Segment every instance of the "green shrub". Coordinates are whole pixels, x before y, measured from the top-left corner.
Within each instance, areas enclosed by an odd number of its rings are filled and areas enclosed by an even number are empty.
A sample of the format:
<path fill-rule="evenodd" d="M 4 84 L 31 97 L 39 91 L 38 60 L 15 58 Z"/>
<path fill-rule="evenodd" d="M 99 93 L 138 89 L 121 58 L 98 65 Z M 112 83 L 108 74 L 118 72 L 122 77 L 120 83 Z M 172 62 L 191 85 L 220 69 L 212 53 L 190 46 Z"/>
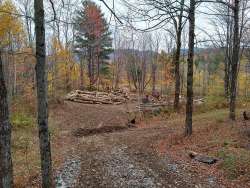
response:
<path fill-rule="evenodd" d="M 24 114 L 26 113 L 18 112 L 20 113 L 15 113 L 11 115 L 11 122 L 14 129 L 17 128 L 26 128 L 34 126 L 35 122 L 34 116 L 33 118 L 31 115 Z"/>

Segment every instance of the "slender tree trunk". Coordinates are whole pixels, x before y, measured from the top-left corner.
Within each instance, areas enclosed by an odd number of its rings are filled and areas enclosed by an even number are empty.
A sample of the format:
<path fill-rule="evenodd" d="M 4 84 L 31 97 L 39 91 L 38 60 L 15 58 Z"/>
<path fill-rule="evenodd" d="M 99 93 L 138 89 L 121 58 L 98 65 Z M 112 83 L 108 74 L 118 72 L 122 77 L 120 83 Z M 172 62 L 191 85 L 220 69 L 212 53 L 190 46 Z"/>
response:
<path fill-rule="evenodd" d="M 83 78 L 84 80 L 83 76 L 84 78 L 83 67 L 83 61 L 81 58 L 80 65 L 80 89 L 83 90 L 84 90 L 84 81 Z"/>
<path fill-rule="evenodd" d="M 153 96 L 156 92 L 156 75 L 157 65 L 154 63 L 152 63 L 152 94 Z"/>
<path fill-rule="evenodd" d="M 228 68 L 229 63 L 227 59 L 229 58 L 225 58 L 224 67 L 224 94 L 227 99 L 229 95 L 229 79 L 228 70 L 229 66 Z"/>
<path fill-rule="evenodd" d="M 91 82 L 92 76 L 92 68 L 91 70 L 92 64 L 91 49 L 90 45 L 89 47 L 88 45 L 88 71 L 89 83 L 89 87 L 92 88 L 92 80 Z"/>
<path fill-rule="evenodd" d="M 15 58 L 13 58 L 14 64 L 14 82 L 13 93 L 15 97 L 17 94 L 17 66 L 15 60 Z"/>
<path fill-rule="evenodd" d="M 176 34 L 176 50 L 174 58 L 175 72 L 175 91 L 174 108 L 177 112 L 179 108 L 180 86 L 180 60 L 181 44 L 182 24 L 183 12 L 184 4 L 184 0 L 182 0 L 181 3 L 181 7 L 180 14 L 178 20 L 179 20 L 178 25 L 177 31 Z"/>
<path fill-rule="evenodd" d="M 187 94 L 186 113 L 185 131 L 185 135 L 188 136 L 192 134 L 192 123 L 193 103 L 193 66 L 194 48 L 195 28 L 195 0 L 190 0 L 189 17 L 189 44 L 188 61 L 187 80 Z"/>
<path fill-rule="evenodd" d="M 71 88 L 70 78 L 71 72 L 71 68 L 69 64 L 69 62 L 70 61 L 66 60 L 67 61 L 66 66 L 66 84 L 65 82 L 66 86 L 66 91 L 69 92 L 70 92 Z"/>
<path fill-rule="evenodd" d="M 91 52 L 91 89 L 93 89 L 95 82 L 95 61 L 94 50 L 92 47 Z"/>
<path fill-rule="evenodd" d="M 239 58 L 239 51 L 240 47 L 239 36 L 239 0 L 235 0 L 234 3 L 233 16 L 234 14 L 233 20 L 234 18 L 233 43 L 232 64 L 231 76 L 232 80 L 231 78 L 230 97 L 230 114 L 229 116 L 231 120 L 235 120 L 235 113 L 236 103 L 237 87 L 237 83 Z"/>
<path fill-rule="evenodd" d="M 9 118 L 9 113 L 7 95 L 7 89 L 5 84 L 3 68 L 3 64 L 1 55 L 1 51 L 0 54 L 0 187 L 7 188 L 13 187 L 13 171 L 12 167 L 11 146 L 11 126 Z"/>
<path fill-rule="evenodd" d="M 115 89 L 119 89 L 120 78 L 121 70 L 120 71 L 121 67 L 120 68 L 121 63 L 120 60 L 117 60 L 115 67 L 116 66 L 115 70 L 116 68 L 115 75 L 116 73 L 115 78 Z"/>
<path fill-rule="evenodd" d="M 97 75 L 95 79 L 97 82 L 97 88 L 99 91 L 100 83 L 100 64 L 99 53 L 97 49 L 96 62 L 97 60 Z"/>
<path fill-rule="evenodd" d="M 224 94 L 227 99 L 229 95 L 229 76 L 230 60 L 230 48 L 231 44 L 230 46 L 231 32 L 230 26 L 231 24 L 231 18 L 229 17 L 227 19 L 226 25 L 227 23 L 226 34 L 226 47 L 225 52 L 224 69 Z M 227 10 L 227 14 L 230 15 L 231 11 L 230 13 L 230 7 L 228 7 Z"/>
<path fill-rule="evenodd" d="M 178 32 L 177 37 L 177 46 L 174 59 L 175 69 L 175 91 L 174 108 L 177 112 L 179 108 L 180 87 L 180 66 L 179 62 L 180 58 L 181 42 L 180 37 L 181 39 L 181 32 Z"/>
<path fill-rule="evenodd" d="M 42 183 L 42 188 L 48 188 L 52 187 L 52 165 L 51 156 L 50 137 L 48 127 L 48 112 L 47 89 L 47 85 L 46 62 L 46 51 L 45 38 L 44 15 L 44 11 L 43 0 L 34 0 L 35 19 L 35 23 L 36 43 L 36 75 L 37 89 L 38 111 L 38 121 L 39 135 L 40 151 L 41 161 Z"/>

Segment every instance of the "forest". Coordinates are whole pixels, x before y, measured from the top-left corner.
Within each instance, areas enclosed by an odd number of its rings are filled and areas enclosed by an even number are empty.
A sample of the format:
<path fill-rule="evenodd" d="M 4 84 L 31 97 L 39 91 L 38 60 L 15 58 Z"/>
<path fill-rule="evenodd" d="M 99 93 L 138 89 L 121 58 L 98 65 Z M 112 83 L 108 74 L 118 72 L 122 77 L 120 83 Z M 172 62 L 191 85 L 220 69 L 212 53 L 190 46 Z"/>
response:
<path fill-rule="evenodd" d="M 244 0 L 17 0 L 0 0 L 0 188 L 53 187 L 59 188 L 78 187 L 103 188 L 107 187 L 142 188 L 174 187 L 179 188 L 250 188 L 250 0 Z"/>

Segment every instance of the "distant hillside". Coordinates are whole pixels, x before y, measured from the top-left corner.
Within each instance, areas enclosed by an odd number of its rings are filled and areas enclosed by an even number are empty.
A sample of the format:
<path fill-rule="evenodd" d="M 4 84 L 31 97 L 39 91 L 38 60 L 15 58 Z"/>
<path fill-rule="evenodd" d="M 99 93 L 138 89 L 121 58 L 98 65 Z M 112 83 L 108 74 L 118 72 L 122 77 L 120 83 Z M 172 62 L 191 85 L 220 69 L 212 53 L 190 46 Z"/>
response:
<path fill-rule="evenodd" d="M 118 58 L 124 56 L 130 56 L 135 55 L 137 57 L 144 57 L 149 58 L 157 55 L 157 52 L 153 51 L 142 51 L 138 50 L 126 49 L 117 49 L 119 50 L 115 50 L 109 55 L 110 61 L 113 61 L 115 58 L 115 54 L 117 59 Z"/>
<path fill-rule="evenodd" d="M 113 61 L 115 57 L 114 57 L 116 53 L 117 58 L 119 58 L 119 56 L 124 56 L 133 55 L 133 54 L 138 57 L 144 57 L 142 56 L 148 57 L 148 58 L 156 55 L 158 53 L 154 51 L 144 51 L 128 49 L 117 49 L 119 50 L 115 50 L 108 56 L 110 57 L 110 61 Z M 209 53 L 218 52 L 219 49 L 213 48 L 196 48 L 195 47 L 194 52 L 197 56 L 197 54 Z M 187 56 L 188 54 L 188 49 L 181 49 L 181 54 Z"/>
<path fill-rule="evenodd" d="M 195 48 L 194 51 L 195 54 L 208 53 L 214 52 L 219 50 L 220 49 L 212 48 Z M 188 49 L 181 49 L 181 54 L 184 55 L 182 54 L 187 55 L 188 55 Z"/>

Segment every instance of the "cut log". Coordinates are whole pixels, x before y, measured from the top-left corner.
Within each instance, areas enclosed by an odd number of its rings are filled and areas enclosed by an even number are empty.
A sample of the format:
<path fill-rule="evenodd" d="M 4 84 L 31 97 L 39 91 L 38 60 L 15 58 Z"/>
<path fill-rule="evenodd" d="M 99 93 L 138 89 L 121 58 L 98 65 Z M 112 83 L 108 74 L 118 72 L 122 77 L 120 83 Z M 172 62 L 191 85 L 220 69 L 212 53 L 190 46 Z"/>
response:
<path fill-rule="evenodd" d="M 191 151 L 189 151 L 188 154 L 191 158 L 199 162 L 205 163 L 206 164 L 210 164 L 210 165 L 215 163 L 220 159 L 213 157 L 201 154 Z"/>

